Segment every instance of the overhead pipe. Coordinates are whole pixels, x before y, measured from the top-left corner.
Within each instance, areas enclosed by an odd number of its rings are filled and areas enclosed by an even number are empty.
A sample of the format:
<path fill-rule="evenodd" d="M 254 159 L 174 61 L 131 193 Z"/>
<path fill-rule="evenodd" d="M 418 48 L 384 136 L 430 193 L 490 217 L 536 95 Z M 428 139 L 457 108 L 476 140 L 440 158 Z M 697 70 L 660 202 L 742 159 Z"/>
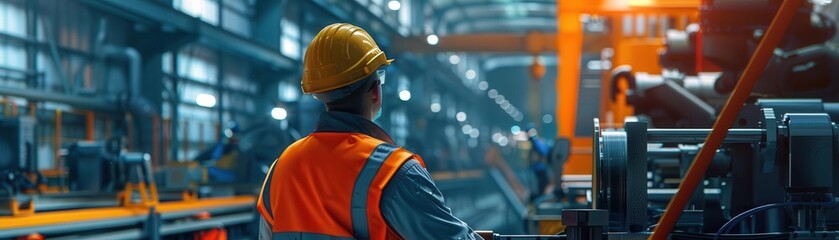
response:
<path fill-rule="evenodd" d="M 668 238 L 686 205 L 691 199 L 696 188 L 704 176 L 717 150 L 721 145 L 729 130 L 733 125 L 742 107 L 771 57 L 774 50 L 780 42 L 798 8 L 803 0 L 785 0 L 781 5 L 740 78 L 731 96 L 725 105 L 721 113 L 717 118 L 711 132 L 680 183 L 678 191 L 672 198 L 649 239 L 656 240 L 663 240 Z"/>
<path fill-rule="evenodd" d="M 0 95 L 23 98 L 32 101 L 57 102 L 88 109 L 113 112 L 117 110 L 117 107 L 110 103 L 117 100 L 116 99 L 106 98 L 106 100 L 98 99 L 93 99 L 84 97 L 74 96 L 63 94 L 46 94 L 42 91 L 26 89 L 10 88 L 0 88 Z"/>

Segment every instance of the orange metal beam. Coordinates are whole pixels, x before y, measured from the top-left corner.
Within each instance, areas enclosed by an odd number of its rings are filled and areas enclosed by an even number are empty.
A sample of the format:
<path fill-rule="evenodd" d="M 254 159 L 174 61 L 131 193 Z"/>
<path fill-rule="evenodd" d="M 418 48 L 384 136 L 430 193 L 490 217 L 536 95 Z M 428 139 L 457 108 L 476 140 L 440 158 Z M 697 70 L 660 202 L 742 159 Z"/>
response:
<path fill-rule="evenodd" d="M 123 207 L 113 207 L 109 208 L 104 208 L 73 210 L 38 213 L 26 216 L 0 216 L 0 230 L 51 225 L 57 225 L 89 221 L 97 221 L 132 217 L 145 216 L 149 214 L 149 208 Z M 161 203 L 157 205 L 157 212 L 162 213 L 167 213 L 196 210 L 205 210 L 222 207 L 241 206 L 253 206 L 256 202 L 255 196 L 237 196 L 228 198 L 211 198 L 194 201 L 182 201 Z"/>
<path fill-rule="evenodd" d="M 39 213 L 32 215 L 18 217 L 8 216 L 0 216 L 0 230 L 51 225 L 57 225 L 81 222 L 114 219 L 141 216 L 145 216 L 148 210 L 113 207 L 114 208 L 104 208 L 92 209 L 74 210 Z"/>
<path fill-rule="evenodd" d="M 523 35 L 519 34 L 494 33 L 482 34 L 471 34 L 440 36 L 438 44 L 431 46 L 426 41 L 426 36 L 417 36 L 404 38 L 398 37 L 393 40 L 392 50 L 402 52 L 492 52 L 531 53 L 554 52 L 557 50 L 557 34 L 553 33 L 545 33 L 533 31 Z"/>
<path fill-rule="evenodd" d="M 676 14 L 695 14 L 697 11 L 697 7 L 701 4 L 701 0 L 589 0 L 585 1 L 560 1 L 559 12 L 572 12 L 607 15 L 609 14 L 640 13 L 646 13 L 667 15 Z"/>
<path fill-rule="evenodd" d="M 672 230 L 680 215 L 705 173 L 716 151 L 721 145 L 728 131 L 732 126 L 743 105 L 772 55 L 773 51 L 782 39 L 785 32 L 797 10 L 803 0 L 785 0 L 779 9 L 743 73 L 740 78 L 732 94 L 715 123 L 712 130 L 700 151 L 696 156 L 681 183 L 677 192 L 671 200 L 653 233 L 649 239 L 664 240 Z"/>
<path fill-rule="evenodd" d="M 571 12 L 567 11 L 559 14 L 558 22 L 559 30 L 559 36 L 556 42 L 558 52 L 560 59 L 559 70 L 556 87 L 558 95 L 557 112 L 559 128 L 559 136 L 570 139 L 574 138 L 578 93 L 580 78 L 580 65 L 582 53 L 583 34 L 582 25 L 579 12 Z M 558 8 L 562 9 L 565 4 L 570 1 L 560 1 Z"/>

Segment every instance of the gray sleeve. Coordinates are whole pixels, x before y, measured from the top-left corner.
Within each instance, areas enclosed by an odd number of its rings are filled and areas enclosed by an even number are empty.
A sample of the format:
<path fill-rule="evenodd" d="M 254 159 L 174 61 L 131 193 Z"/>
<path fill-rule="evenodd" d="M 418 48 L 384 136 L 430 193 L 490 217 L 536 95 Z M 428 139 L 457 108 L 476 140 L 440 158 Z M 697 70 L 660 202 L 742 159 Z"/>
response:
<path fill-rule="evenodd" d="M 444 203 L 443 197 L 431 178 L 429 173 L 415 160 L 410 160 L 402 166 L 385 187 L 380 205 L 382 213 L 389 226 L 405 239 L 483 239 L 462 221 L 452 215 L 451 211 Z"/>
<path fill-rule="evenodd" d="M 269 240 L 273 239 L 272 230 L 272 226 L 260 215 L 258 215 L 259 221 L 259 229 L 258 231 L 259 235 L 258 239 L 261 240 Z"/>

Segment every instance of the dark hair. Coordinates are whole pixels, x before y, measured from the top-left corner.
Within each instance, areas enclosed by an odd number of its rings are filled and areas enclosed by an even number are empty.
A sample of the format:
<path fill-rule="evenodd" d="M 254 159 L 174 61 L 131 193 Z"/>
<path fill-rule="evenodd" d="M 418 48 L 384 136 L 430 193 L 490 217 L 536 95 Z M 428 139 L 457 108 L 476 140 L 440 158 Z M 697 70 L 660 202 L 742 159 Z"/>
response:
<path fill-rule="evenodd" d="M 364 101 L 364 97 L 372 88 L 377 81 L 374 74 L 360 81 L 366 81 L 363 85 L 359 87 L 343 98 L 335 101 L 325 103 L 327 111 L 336 111 L 352 113 L 359 114 L 363 114 L 365 110 L 362 101 Z"/>

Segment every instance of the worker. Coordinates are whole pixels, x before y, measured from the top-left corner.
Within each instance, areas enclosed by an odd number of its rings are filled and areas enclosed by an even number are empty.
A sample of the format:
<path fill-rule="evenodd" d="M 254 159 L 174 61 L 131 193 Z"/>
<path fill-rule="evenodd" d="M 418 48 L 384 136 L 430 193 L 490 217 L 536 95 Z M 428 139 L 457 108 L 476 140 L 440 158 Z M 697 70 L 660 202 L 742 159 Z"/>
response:
<path fill-rule="evenodd" d="M 225 137 L 211 148 L 201 154 L 195 159 L 207 167 L 207 172 L 209 179 L 215 183 L 234 183 L 239 178 L 243 178 L 242 173 L 236 174 L 242 171 L 242 166 L 247 166 L 246 162 L 238 162 L 241 152 L 238 143 L 240 128 L 236 122 L 229 122 L 223 133 Z"/>
<path fill-rule="evenodd" d="M 321 115 L 313 133 L 289 146 L 273 164 L 264 182 L 256 205 L 261 215 L 260 239 L 482 239 L 473 230 L 452 214 L 424 166 L 422 158 L 396 145 L 390 136 L 373 122 L 380 115 L 383 101 L 381 85 L 386 81 L 383 67 L 392 63 L 365 30 L 351 24 L 337 23 L 323 28 L 313 39 L 306 51 L 303 64 L 302 90 L 324 103 L 327 111 Z"/>

